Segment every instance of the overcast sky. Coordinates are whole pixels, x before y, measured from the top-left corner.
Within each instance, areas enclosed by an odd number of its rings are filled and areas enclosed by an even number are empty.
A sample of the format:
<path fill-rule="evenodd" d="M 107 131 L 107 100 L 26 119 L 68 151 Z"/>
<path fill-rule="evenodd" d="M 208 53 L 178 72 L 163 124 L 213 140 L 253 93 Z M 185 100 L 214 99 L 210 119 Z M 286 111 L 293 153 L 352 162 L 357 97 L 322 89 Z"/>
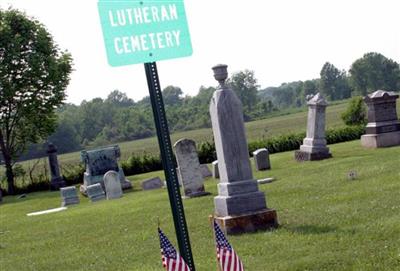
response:
<path fill-rule="evenodd" d="M 400 0 L 334 0 L 330 1 L 316 0 L 248 0 L 244 1 L 226 0 L 185 0 L 186 11 L 194 54 L 189 57 L 157 62 L 158 66 L 161 86 L 174 85 L 181 87 L 185 94 L 196 95 L 201 85 L 210 86 L 217 85 L 212 76 L 211 66 L 220 63 L 228 64 L 230 72 L 246 69 L 254 70 L 261 87 L 277 86 L 284 82 L 317 78 L 324 62 L 329 61 L 340 69 L 348 70 L 352 62 L 367 52 L 376 51 L 400 63 Z M 48 29 L 61 49 L 67 49 L 74 57 L 74 70 L 67 92 L 67 102 L 78 104 L 84 99 L 89 100 L 96 97 L 105 98 L 112 90 L 117 89 L 125 93 L 136 101 L 148 94 L 143 64 L 120 67 L 110 67 L 107 62 L 97 6 L 98 0 L 0 0 L 0 7 L 4 9 L 11 5 L 40 20 Z"/>

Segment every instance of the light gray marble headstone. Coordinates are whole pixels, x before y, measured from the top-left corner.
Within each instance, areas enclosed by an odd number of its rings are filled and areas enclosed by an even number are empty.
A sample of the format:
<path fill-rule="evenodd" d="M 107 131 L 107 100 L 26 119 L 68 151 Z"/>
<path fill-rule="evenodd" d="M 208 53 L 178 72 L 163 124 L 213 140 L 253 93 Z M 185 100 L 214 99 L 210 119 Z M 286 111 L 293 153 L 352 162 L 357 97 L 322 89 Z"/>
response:
<path fill-rule="evenodd" d="M 216 179 L 220 178 L 219 177 L 219 173 L 218 162 L 217 160 L 215 161 L 213 161 L 212 164 L 212 177 Z"/>
<path fill-rule="evenodd" d="M 304 138 L 303 143 L 300 147 L 301 150 L 295 151 L 295 158 L 297 161 L 320 160 L 332 157 L 327 146 L 327 142 L 325 136 L 325 114 L 326 108 L 328 104 L 324 97 L 319 93 L 318 93 L 312 97 L 307 103 L 309 108 L 307 122 L 307 127 L 306 138 Z"/>
<path fill-rule="evenodd" d="M 76 187 L 74 186 L 70 186 L 68 187 L 64 187 L 60 188 L 61 199 L 62 201 L 61 206 L 64 207 L 69 205 L 78 204 L 79 204 L 80 201 L 78 196 Z"/>
<path fill-rule="evenodd" d="M 209 168 L 207 164 L 201 164 L 200 167 L 203 178 L 211 177 L 212 175 L 212 173 Z"/>
<path fill-rule="evenodd" d="M 218 65 L 213 68 L 215 78 L 220 84 L 214 93 L 210 103 L 210 112 L 215 145 L 216 149 L 220 179 L 218 186 L 218 196 L 214 198 L 215 214 L 219 217 L 236 216 L 253 213 L 266 210 L 266 202 L 264 193 L 258 190 L 258 183 L 253 177 L 249 156 L 244 124 L 242 104 L 234 92 L 225 82 L 228 76 L 227 69 L 227 65 Z"/>
<path fill-rule="evenodd" d="M 204 181 L 201 170 L 195 143 L 193 140 L 187 139 L 181 139 L 174 144 L 175 156 L 176 156 L 177 164 L 179 169 L 178 173 L 184 190 L 184 197 L 195 197 L 199 196 L 206 195 L 204 187 Z"/>
<path fill-rule="evenodd" d="M 141 185 L 142 189 L 145 190 L 149 190 L 162 188 L 163 184 L 162 180 L 158 177 L 154 177 L 143 181 Z"/>
<path fill-rule="evenodd" d="M 113 199 L 122 197 L 122 189 L 121 184 L 119 180 L 119 176 L 117 172 L 115 171 L 108 171 L 104 176 L 104 181 L 107 199 Z"/>
<path fill-rule="evenodd" d="M 265 148 L 261 148 L 263 149 L 259 149 L 253 152 L 253 156 L 255 164 L 256 170 L 260 171 L 265 170 L 271 169 L 270 161 L 269 157 L 269 153 L 267 149 Z"/>
<path fill-rule="evenodd" d="M 99 200 L 103 200 L 107 197 L 105 197 L 105 193 L 100 183 L 98 183 L 91 185 L 87 186 L 87 194 L 89 198 L 92 202 L 101 201 Z"/>

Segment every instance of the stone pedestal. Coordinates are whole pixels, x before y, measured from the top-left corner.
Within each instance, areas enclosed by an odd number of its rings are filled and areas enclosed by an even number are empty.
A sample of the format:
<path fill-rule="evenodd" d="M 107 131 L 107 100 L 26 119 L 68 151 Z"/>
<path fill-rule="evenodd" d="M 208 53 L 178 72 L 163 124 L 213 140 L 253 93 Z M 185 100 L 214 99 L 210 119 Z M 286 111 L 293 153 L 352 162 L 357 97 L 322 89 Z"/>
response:
<path fill-rule="evenodd" d="M 258 190 L 258 183 L 253 177 L 251 168 L 243 118 L 242 104 L 233 91 L 225 83 L 227 76 L 227 65 L 218 65 L 213 68 L 215 79 L 221 84 L 214 93 L 210 105 L 210 112 L 218 162 L 220 181 L 218 185 L 218 196 L 214 198 L 215 212 L 215 217 L 222 227 L 228 234 L 233 233 L 245 232 L 268 228 L 272 225 L 277 226 L 278 224 L 276 214 L 273 210 L 267 209 L 265 197 L 264 193 Z M 272 212 L 276 215 L 269 215 L 259 216 L 255 214 Z M 240 223 L 236 221 L 243 221 L 243 226 L 231 226 Z"/>
<path fill-rule="evenodd" d="M 368 108 L 368 123 L 366 127 L 366 134 L 360 137 L 362 146 L 370 148 L 388 147 L 391 146 L 400 145 L 400 121 L 398 120 L 396 108 L 396 101 L 399 96 L 393 92 L 388 92 L 381 90 L 379 90 L 363 98 Z"/>
<path fill-rule="evenodd" d="M 128 189 L 132 189 L 132 184 L 126 179 L 123 171 L 118 165 L 117 159 L 120 157 L 120 151 L 119 146 L 115 145 L 110 147 L 103 148 L 87 151 L 81 151 L 81 159 L 85 164 L 86 170 L 84 173 L 84 180 L 83 185 L 80 186 L 80 190 L 82 194 L 86 195 L 87 186 L 94 184 L 99 183 L 104 187 L 104 182 L 103 178 L 105 173 L 111 170 L 116 172 L 122 188 L 124 190 Z"/>
<path fill-rule="evenodd" d="M 260 230 L 266 230 L 279 227 L 278 226 L 277 214 L 275 210 L 271 209 L 267 209 L 265 210 L 237 216 L 215 217 L 215 220 L 223 230 L 227 234 L 233 235 L 235 234 L 239 234 L 247 232 L 252 232 Z"/>
<path fill-rule="evenodd" d="M 202 196 L 211 194 L 206 192 L 204 186 L 204 181 L 201 170 L 195 143 L 193 140 L 187 139 L 181 139 L 174 144 L 175 155 L 179 171 L 177 171 L 184 190 L 184 198 L 189 198 Z"/>
<path fill-rule="evenodd" d="M 51 143 L 50 144 L 49 142 L 47 151 L 48 157 L 51 176 L 50 186 L 51 190 L 55 191 L 60 189 L 61 188 L 66 186 L 65 180 L 63 178 L 60 174 L 59 166 L 58 161 L 57 154 L 57 150 L 55 146 Z"/>
<path fill-rule="evenodd" d="M 327 103 L 323 96 L 319 93 L 318 93 L 308 101 L 307 104 L 309 107 L 307 123 L 307 128 L 306 137 L 303 141 L 303 145 L 300 146 L 300 150 L 295 151 L 295 159 L 299 161 L 320 160 L 332 157 L 331 153 L 329 151 L 325 137 L 325 111 Z"/>

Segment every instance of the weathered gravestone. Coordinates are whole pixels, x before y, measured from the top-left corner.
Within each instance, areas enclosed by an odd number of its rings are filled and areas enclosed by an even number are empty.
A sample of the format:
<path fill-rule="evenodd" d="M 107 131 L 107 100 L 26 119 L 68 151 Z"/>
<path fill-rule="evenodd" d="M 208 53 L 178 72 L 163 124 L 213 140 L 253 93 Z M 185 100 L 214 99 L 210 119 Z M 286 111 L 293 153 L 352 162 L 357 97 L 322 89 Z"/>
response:
<path fill-rule="evenodd" d="M 200 165 L 196 148 L 194 141 L 189 139 L 181 139 L 174 144 L 175 154 L 179 170 L 178 172 L 184 191 L 184 197 L 189 197 L 187 198 L 209 195 L 210 193 L 205 192 L 204 184 L 204 180 L 201 172 Z"/>
<path fill-rule="evenodd" d="M 63 178 L 60 174 L 60 172 L 57 155 L 57 150 L 55 146 L 51 143 L 50 144 L 49 142 L 47 151 L 50 170 L 51 175 L 51 179 L 50 184 L 51 190 L 58 190 L 62 187 L 63 187 L 67 186 Z"/>
<path fill-rule="evenodd" d="M 208 165 L 204 164 L 200 164 L 200 168 L 203 178 L 211 177 L 212 175 L 212 173 L 208 167 Z"/>
<path fill-rule="evenodd" d="M 112 170 L 107 172 L 106 172 L 104 176 L 104 182 L 107 199 L 114 199 L 122 197 L 123 194 L 122 191 L 121 183 L 119 179 L 119 175 L 118 172 Z"/>
<path fill-rule="evenodd" d="M 100 183 L 98 183 L 91 185 L 87 186 L 87 191 L 86 189 L 87 195 L 91 201 L 92 202 L 103 200 L 106 198 L 105 193 Z"/>
<path fill-rule="evenodd" d="M 218 164 L 218 160 L 214 161 L 212 163 L 212 177 L 216 179 L 220 178 L 219 177 L 219 171 Z"/>
<path fill-rule="evenodd" d="M 214 198 L 215 210 L 215 220 L 222 228 L 226 233 L 231 234 L 247 232 L 270 228 L 278 226 L 276 211 L 267 208 L 266 201 L 264 193 L 258 190 L 258 183 L 253 177 L 250 162 L 244 125 L 242 105 L 240 101 L 232 89 L 225 84 L 228 75 L 226 65 L 218 65 L 213 67 L 215 79 L 221 84 L 214 93 L 210 105 L 210 112 L 213 132 L 217 156 L 220 179 L 218 186 L 218 196 Z"/>
<path fill-rule="evenodd" d="M 118 176 L 118 180 L 120 181 L 122 189 L 131 189 L 132 187 L 131 183 L 126 179 L 123 171 L 118 165 L 117 160 L 120 156 L 120 150 L 119 146 L 115 145 L 110 147 L 103 148 L 87 151 L 81 151 L 81 159 L 85 164 L 86 170 L 84 174 L 84 182 L 80 189 L 81 192 L 86 195 L 87 186 L 98 183 L 102 184 L 104 186 L 103 178 L 105 173 L 111 170 L 117 172 Z"/>
<path fill-rule="evenodd" d="M 261 171 L 271 169 L 270 161 L 269 157 L 269 153 L 267 149 L 265 148 L 261 148 L 263 149 L 259 149 L 253 152 L 253 156 L 255 164 L 256 170 Z"/>
<path fill-rule="evenodd" d="M 80 201 L 78 196 L 76 187 L 74 186 L 70 186 L 68 187 L 64 187 L 60 188 L 60 192 L 62 201 L 61 206 L 64 207 L 69 205 L 78 204 L 79 204 Z"/>
<path fill-rule="evenodd" d="M 366 127 L 366 134 L 361 136 L 361 142 L 362 146 L 372 148 L 386 147 L 400 145 L 400 123 L 397 116 L 396 105 L 396 101 L 399 96 L 393 92 L 388 92 L 381 90 L 379 90 L 363 98 L 368 108 L 368 123 Z"/>
<path fill-rule="evenodd" d="M 163 187 L 163 182 L 159 177 L 155 177 L 153 178 L 147 179 L 142 182 L 141 186 L 143 190 L 146 190 L 159 189 Z"/>
<path fill-rule="evenodd" d="M 303 145 L 300 146 L 300 150 L 295 151 L 295 159 L 299 161 L 321 160 L 333 157 L 329 151 L 325 137 L 325 109 L 328 104 L 324 98 L 320 93 L 316 93 L 307 103 L 309 107 L 307 123 L 307 128 L 306 137 L 303 141 Z"/>

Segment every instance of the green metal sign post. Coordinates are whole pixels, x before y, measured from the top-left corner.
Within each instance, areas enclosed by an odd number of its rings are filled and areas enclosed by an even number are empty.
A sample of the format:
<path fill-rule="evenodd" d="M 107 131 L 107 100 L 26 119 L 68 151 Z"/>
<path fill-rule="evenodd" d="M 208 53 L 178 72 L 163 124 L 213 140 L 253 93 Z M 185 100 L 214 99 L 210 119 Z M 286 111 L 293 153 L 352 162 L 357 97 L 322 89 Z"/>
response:
<path fill-rule="evenodd" d="M 192 54 L 192 50 L 183 2 L 183 0 L 99 0 L 98 7 L 109 65 L 116 66 L 144 63 L 147 81 L 157 133 L 170 203 L 180 253 L 192 271 L 196 271 L 191 250 L 189 237 L 176 170 L 174 165 L 172 149 L 168 126 L 157 69 L 156 61 L 188 56 Z"/>

